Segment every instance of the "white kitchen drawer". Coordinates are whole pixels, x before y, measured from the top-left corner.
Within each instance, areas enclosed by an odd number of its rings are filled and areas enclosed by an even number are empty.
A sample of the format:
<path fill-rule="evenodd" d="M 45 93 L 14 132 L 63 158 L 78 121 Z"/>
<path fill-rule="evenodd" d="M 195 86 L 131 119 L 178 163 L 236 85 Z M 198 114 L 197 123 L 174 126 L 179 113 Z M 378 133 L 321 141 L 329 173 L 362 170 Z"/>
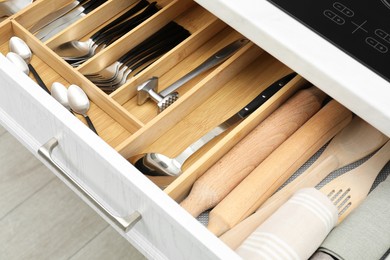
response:
<path fill-rule="evenodd" d="M 39 0 L 12 19 L 2 23 L 0 29 L 2 54 L 7 51 L 6 41 L 14 34 L 24 39 L 36 54 L 32 61 L 46 82 L 60 81 L 65 84 L 78 84 L 86 91 L 93 103 L 90 114 L 101 137 L 95 135 L 78 119 L 70 113 L 25 75 L 16 69 L 0 54 L 0 122 L 39 158 L 38 149 L 53 137 L 57 139 L 59 144 L 53 151 L 53 159 L 73 178 L 114 215 L 125 217 L 138 211 L 142 217 L 128 232 L 124 232 L 93 203 L 87 202 L 146 256 L 153 259 L 235 259 L 239 257 L 178 205 L 175 201 L 183 197 L 201 171 L 208 167 L 267 115 L 306 81 L 298 77 L 268 105 L 256 112 L 241 125 L 210 145 L 219 149 L 205 149 L 191 161 L 187 172 L 163 191 L 151 182 L 124 158 L 158 146 L 172 154 L 189 144 L 222 119 L 218 116 L 205 121 L 201 112 L 216 108 L 220 102 L 214 98 L 219 92 L 218 84 L 229 83 L 221 92 L 229 102 L 215 112 L 223 116 L 241 107 L 260 92 L 259 85 L 240 89 L 247 97 L 235 101 L 236 92 L 230 92 L 233 85 L 245 85 L 244 72 L 248 65 L 255 64 L 258 68 L 251 67 L 249 75 L 256 79 L 264 78 L 262 88 L 293 69 L 388 135 L 390 135 L 390 106 L 384 100 L 389 91 L 389 83 L 376 76 L 330 45 L 289 18 L 265 1 L 238 4 L 233 1 L 197 1 L 291 68 L 284 65 L 254 45 L 247 45 L 219 68 L 204 75 L 186 86 L 179 101 L 158 116 L 155 112 L 155 104 L 151 102 L 141 109 L 133 106 L 135 92 L 134 87 L 156 73 L 162 75 L 161 81 L 167 84 L 197 62 L 240 35 L 202 8 L 186 0 L 158 1 L 164 7 L 157 16 L 138 29 L 124 37 L 78 69 L 73 69 L 51 51 L 58 43 L 75 35 L 72 29 L 77 28 L 76 37 L 82 37 L 100 24 L 128 6 L 124 0 L 110 0 L 96 11 L 47 42 L 45 46 L 28 32 L 28 28 L 43 15 L 40 11 L 45 10 L 49 12 L 67 1 L 62 0 L 53 5 L 47 0 Z M 145 38 L 170 20 L 178 20 L 190 28 L 192 36 L 130 81 L 122 88 L 107 96 L 81 74 L 91 72 L 111 63 L 130 47 L 127 41 L 131 35 L 138 37 L 133 45 Z M 299 45 L 297 35 L 302 35 L 305 43 L 312 41 L 335 54 L 337 58 L 351 64 L 350 70 L 336 73 L 325 57 L 311 56 L 316 50 Z M 383 92 L 364 98 L 366 78 L 362 79 L 363 72 Z M 173 137 L 189 126 L 201 122 L 204 126 L 200 129 L 193 129 L 187 133 L 187 137 L 178 143 Z M 67 181 L 64 181 L 84 199 L 89 201 Z M 187 118 L 194 115 L 202 116 L 193 122 Z M 348 77 L 357 70 L 359 79 Z M 273 18 L 271 23 L 266 22 L 266 15 Z M 295 29 L 281 25 L 286 21 Z M 265 67 L 269 67 L 263 75 L 259 71 Z M 351 92 L 351 84 L 358 87 Z M 201 55 L 196 50 L 208 51 Z M 286 42 L 286 38 L 292 37 L 291 42 Z"/>

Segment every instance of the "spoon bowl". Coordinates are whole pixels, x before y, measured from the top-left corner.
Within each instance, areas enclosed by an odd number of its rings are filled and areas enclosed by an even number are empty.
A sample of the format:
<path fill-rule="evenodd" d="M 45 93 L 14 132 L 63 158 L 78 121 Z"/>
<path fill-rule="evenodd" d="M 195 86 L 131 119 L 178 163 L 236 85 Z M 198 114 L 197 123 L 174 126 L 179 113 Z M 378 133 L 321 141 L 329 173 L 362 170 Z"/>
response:
<path fill-rule="evenodd" d="M 177 158 L 171 158 L 162 154 L 156 153 L 146 153 L 139 159 L 134 163 L 134 166 L 146 175 L 153 176 L 171 176 L 175 177 L 179 176 L 182 172 L 182 164 L 175 159 Z"/>
<path fill-rule="evenodd" d="M 67 94 L 67 88 L 62 84 L 58 82 L 54 82 L 51 87 L 51 94 L 55 100 L 56 99 L 61 105 L 63 105 L 66 109 L 71 110 L 68 99 Z"/>
<path fill-rule="evenodd" d="M 25 74 L 28 75 L 29 73 L 29 68 L 25 61 L 22 57 L 17 54 L 13 52 L 9 52 L 6 56 L 6 58 L 10 61 L 21 71 Z"/>
<path fill-rule="evenodd" d="M 97 132 L 91 120 L 87 114 L 88 111 L 90 107 L 90 102 L 87 95 L 86 94 L 79 86 L 73 84 L 68 88 L 67 93 L 67 97 L 69 104 L 70 108 L 76 113 L 82 115 L 86 120 L 88 124 L 89 128 L 97 134 Z"/>
<path fill-rule="evenodd" d="M 32 56 L 32 53 L 29 47 L 21 38 L 14 36 L 12 37 L 11 37 L 9 41 L 9 45 L 10 51 L 16 53 L 25 60 L 26 63 L 29 64 L 31 60 Z"/>
<path fill-rule="evenodd" d="M 32 73 L 37 82 L 41 88 L 43 88 L 46 92 L 50 94 L 49 90 L 35 69 L 30 63 L 32 58 L 32 52 L 27 43 L 22 40 L 21 38 L 14 36 L 10 39 L 9 43 L 9 47 L 11 51 L 17 54 L 21 57 L 23 58 L 29 69 Z"/>

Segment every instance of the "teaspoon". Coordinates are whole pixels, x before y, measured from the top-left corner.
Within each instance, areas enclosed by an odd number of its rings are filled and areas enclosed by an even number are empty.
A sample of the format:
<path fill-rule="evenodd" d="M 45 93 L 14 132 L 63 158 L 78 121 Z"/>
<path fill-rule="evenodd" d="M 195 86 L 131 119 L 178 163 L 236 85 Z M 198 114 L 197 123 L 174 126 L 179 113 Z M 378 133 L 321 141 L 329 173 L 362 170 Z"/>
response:
<path fill-rule="evenodd" d="M 51 94 L 54 99 L 55 99 L 62 105 L 71 112 L 72 112 L 70 107 L 67 95 L 67 88 L 62 84 L 58 82 L 54 82 L 51 87 Z"/>
<path fill-rule="evenodd" d="M 98 134 L 91 120 L 87 114 L 88 111 L 90 107 L 90 102 L 86 94 L 85 93 L 79 86 L 73 84 L 71 85 L 70 85 L 67 91 L 67 96 L 70 108 L 76 113 L 82 115 L 86 120 L 88 124 L 89 128 L 97 134 Z"/>
<path fill-rule="evenodd" d="M 9 52 L 8 54 L 7 52 L 6 58 L 11 62 L 21 71 L 27 75 L 29 74 L 29 69 L 25 61 L 22 57 L 17 54 L 13 52 Z"/>
<path fill-rule="evenodd" d="M 32 57 L 32 53 L 31 50 L 27 44 L 21 39 L 18 37 L 14 36 L 10 39 L 9 43 L 9 47 L 11 51 L 17 54 L 24 59 L 29 69 L 33 75 L 37 82 L 46 92 L 50 94 L 49 90 L 35 69 L 30 63 Z"/>

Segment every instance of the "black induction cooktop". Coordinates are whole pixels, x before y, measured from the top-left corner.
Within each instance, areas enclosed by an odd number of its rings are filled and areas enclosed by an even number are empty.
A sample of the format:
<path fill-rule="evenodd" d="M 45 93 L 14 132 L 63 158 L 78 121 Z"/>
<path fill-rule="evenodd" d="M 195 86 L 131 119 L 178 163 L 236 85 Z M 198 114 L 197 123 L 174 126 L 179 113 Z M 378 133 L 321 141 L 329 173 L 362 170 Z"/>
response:
<path fill-rule="evenodd" d="M 269 1 L 326 39 L 390 82 L 390 0 L 340 0 L 336 1 L 328 0 L 267 0 Z"/>

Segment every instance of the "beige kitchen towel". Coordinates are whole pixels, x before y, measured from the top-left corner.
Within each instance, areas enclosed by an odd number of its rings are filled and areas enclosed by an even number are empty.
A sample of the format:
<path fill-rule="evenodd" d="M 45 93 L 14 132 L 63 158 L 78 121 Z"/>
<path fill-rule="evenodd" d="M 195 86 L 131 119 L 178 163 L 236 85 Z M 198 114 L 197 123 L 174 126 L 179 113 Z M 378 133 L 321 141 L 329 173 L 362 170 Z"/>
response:
<path fill-rule="evenodd" d="M 331 255 L 336 259 L 353 260 L 362 260 L 381 259 L 383 255 L 387 252 L 390 246 L 390 176 L 387 179 L 376 187 L 368 196 L 366 200 L 357 208 L 342 222 L 331 232 L 321 246 L 320 250 Z"/>
<path fill-rule="evenodd" d="M 261 225 L 248 237 L 236 251 L 243 259 L 281 259 L 285 260 L 292 259 L 308 259 L 318 248 L 328 234 L 337 223 L 338 217 L 337 209 L 329 199 L 322 193 L 314 188 L 305 188 L 297 192 L 283 205 Z"/>

